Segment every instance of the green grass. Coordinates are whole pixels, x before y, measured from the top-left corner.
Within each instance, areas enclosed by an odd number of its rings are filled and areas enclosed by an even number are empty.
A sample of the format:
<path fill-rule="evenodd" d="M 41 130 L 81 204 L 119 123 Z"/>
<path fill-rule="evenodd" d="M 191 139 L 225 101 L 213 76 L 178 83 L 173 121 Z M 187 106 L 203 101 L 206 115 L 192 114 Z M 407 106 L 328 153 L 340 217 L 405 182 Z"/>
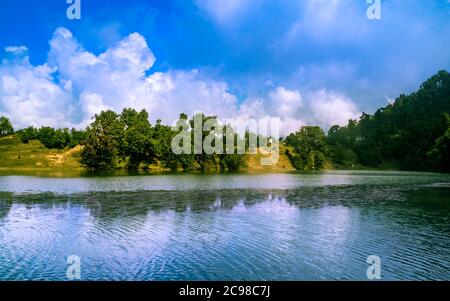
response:
<path fill-rule="evenodd" d="M 59 150 L 55 149 L 47 149 L 38 141 L 31 141 L 26 144 L 22 143 L 16 135 L 12 135 L 0 138 L 0 171 L 2 174 L 11 172 L 17 174 L 24 172 L 46 172 L 57 173 L 61 172 L 66 173 L 68 172 L 76 174 L 83 170 L 80 161 L 81 146 L 78 146 L 72 149 Z M 273 166 L 262 166 L 259 160 L 263 157 L 261 154 L 253 155 L 246 155 L 246 161 L 247 167 L 242 169 L 243 172 L 282 172 L 291 171 L 295 170 L 284 152 L 288 148 L 282 144 L 280 146 L 280 156 L 277 164 Z M 327 161 L 325 165 L 325 170 L 332 170 L 336 169 L 349 170 L 399 170 L 398 162 L 385 162 L 378 168 L 369 168 L 364 166 L 358 165 L 351 167 L 343 166 Z"/>
<path fill-rule="evenodd" d="M 12 135 L 0 138 L 0 170 L 21 170 L 60 169 L 65 170 L 80 169 L 79 154 L 80 147 L 73 149 L 58 150 L 54 149 L 47 149 L 38 141 L 31 141 L 26 144 L 22 143 L 16 135 Z"/>

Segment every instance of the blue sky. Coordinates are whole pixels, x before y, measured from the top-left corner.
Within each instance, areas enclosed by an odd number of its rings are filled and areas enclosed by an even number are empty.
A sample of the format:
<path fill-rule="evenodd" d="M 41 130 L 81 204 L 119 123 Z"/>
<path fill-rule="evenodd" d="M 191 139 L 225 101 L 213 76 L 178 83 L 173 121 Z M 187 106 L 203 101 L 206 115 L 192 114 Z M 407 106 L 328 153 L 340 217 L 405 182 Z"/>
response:
<path fill-rule="evenodd" d="M 85 126 L 88 115 L 102 108 L 120 109 L 128 105 L 149 110 L 152 117 L 171 122 L 179 109 L 189 112 L 203 110 L 226 117 L 249 117 L 255 115 L 281 115 L 290 131 L 304 123 L 315 123 L 327 128 L 334 123 L 342 123 L 364 111 L 371 113 L 402 93 L 413 92 L 424 81 L 439 70 L 450 70 L 450 4 L 448 0 L 381 0 L 381 20 L 370 20 L 365 16 L 368 5 L 365 0 L 168 0 L 128 1 L 81 0 L 82 20 L 67 20 L 65 0 L 29 1 L 2 0 L 0 10 L 0 57 L 3 61 L 0 67 L 0 114 L 7 115 L 19 127 L 30 123 L 38 126 L 45 122 L 55 126 Z M 124 49 L 139 56 L 139 61 L 128 60 L 128 64 L 117 64 L 113 49 Z M 134 90 L 127 90 L 125 85 L 116 87 L 120 100 L 111 88 L 116 82 L 125 83 Z M 88 56 L 96 60 L 75 70 L 82 59 Z M 99 74 L 103 81 L 92 85 L 93 73 Z M 20 107 L 28 108 L 26 112 L 15 112 Z M 138 68 L 129 64 L 138 64 L 147 68 Z M 136 32 L 139 38 L 129 38 Z M 66 31 L 72 35 L 68 41 Z"/>

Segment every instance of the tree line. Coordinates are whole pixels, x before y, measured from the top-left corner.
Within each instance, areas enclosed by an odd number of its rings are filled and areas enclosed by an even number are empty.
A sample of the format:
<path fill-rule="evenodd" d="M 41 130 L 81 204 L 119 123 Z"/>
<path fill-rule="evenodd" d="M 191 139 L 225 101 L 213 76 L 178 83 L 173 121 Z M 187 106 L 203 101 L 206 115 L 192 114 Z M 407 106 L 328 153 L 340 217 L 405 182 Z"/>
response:
<path fill-rule="evenodd" d="M 450 74 L 445 71 L 440 71 L 421 85 L 419 90 L 409 95 L 401 95 L 391 104 L 376 111 L 373 115 L 363 114 L 358 121 L 350 120 L 346 127 L 333 126 L 328 133 L 328 141 L 331 158 L 336 162 L 344 164 L 359 163 L 363 165 L 376 167 L 386 160 L 398 162 L 401 169 L 410 170 L 435 170 L 450 171 L 450 153 L 450 121 L 449 117 L 450 107 Z"/>
<path fill-rule="evenodd" d="M 295 149 L 296 153 L 286 152 L 296 169 L 319 169 L 323 168 L 327 160 L 345 167 L 365 166 L 378 168 L 383 162 L 395 162 L 397 168 L 408 170 L 450 171 L 450 74 L 446 71 L 441 71 L 422 84 L 419 90 L 409 95 L 401 95 L 391 104 L 378 110 L 372 115 L 363 113 L 359 120 L 350 120 L 346 126 L 332 126 L 326 135 L 320 127 L 306 126 L 286 137 L 285 143 Z"/>
<path fill-rule="evenodd" d="M 81 144 L 85 144 L 85 131 L 73 129 L 69 130 L 68 128 L 59 129 L 55 129 L 51 127 L 44 126 L 38 129 L 32 126 L 21 130 L 16 133 L 23 143 L 27 143 L 32 140 L 37 140 L 41 142 L 46 148 L 53 149 L 63 149 L 67 147 L 71 148 Z"/>
<path fill-rule="evenodd" d="M 363 113 L 359 120 L 350 120 L 346 126 L 333 125 L 326 134 L 319 126 L 305 126 L 281 140 L 288 147 L 286 154 L 296 170 L 316 170 L 323 169 L 328 161 L 346 168 L 359 167 L 378 167 L 386 162 L 395 162 L 400 169 L 413 170 L 450 171 L 450 74 L 446 71 L 440 71 L 421 85 L 419 90 L 409 95 L 401 95 L 391 104 L 378 110 L 372 115 Z M 156 164 L 163 168 L 174 170 L 212 170 L 216 171 L 237 170 L 245 166 L 245 156 L 241 154 L 187 154 L 175 155 L 171 149 L 171 142 L 177 132 L 172 131 L 172 127 L 162 124 L 160 119 L 153 126 L 149 121 L 148 113 L 144 110 L 139 112 L 128 107 L 119 114 L 112 111 L 104 111 L 94 116 L 94 121 L 84 130 L 55 129 L 48 127 L 35 128 L 31 126 L 16 133 L 24 144 L 31 140 L 39 140 L 46 148 L 58 148 L 73 147 L 79 144 L 84 145 L 81 157 L 82 164 L 91 169 L 130 168 L 144 168 L 152 164 Z M 14 133 L 14 129 L 6 117 L 0 117 L 0 137 Z M 246 132 L 243 138 L 233 132 L 234 140 L 244 139 L 246 147 L 253 133 Z M 190 123 L 193 129 L 193 119 L 189 120 L 187 114 L 180 114 L 180 119 Z M 202 123 L 216 117 L 201 115 Z"/>
<path fill-rule="evenodd" d="M 85 146 L 81 156 L 81 163 L 91 169 L 128 168 L 133 169 L 148 168 L 149 165 L 154 164 L 165 169 L 190 171 L 194 170 L 213 171 L 235 171 L 245 166 L 245 156 L 241 154 L 195 154 L 193 150 L 194 146 L 194 139 L 191 139 L 191 154 L 174 154 L 171 147 L 172 140 L 179 132 L 173 131 L 171 126 L 163 125 L 159 119 L 154 126 L 150 124 L 148 113 L 144 110 L 139 112 L 130 108 L 126 108 L 119 114 L 109 110 L 96 115 L 93 122 L 86 130 Z M 188 116 L 182 112 L 179 119 L 190 123 L 191 127 L 194 127 L 194 119 L 188 120 Z M 214 116 L 206 116 L 199 114 L 203 125 L 207 120 L 217 118 Z M 234 133 L 234 139 L 239 139 L 238 135 Z M 205 136 L 210 133 L 204 132 Z M 191 135 L 194 135 L 192 130 Z"/>

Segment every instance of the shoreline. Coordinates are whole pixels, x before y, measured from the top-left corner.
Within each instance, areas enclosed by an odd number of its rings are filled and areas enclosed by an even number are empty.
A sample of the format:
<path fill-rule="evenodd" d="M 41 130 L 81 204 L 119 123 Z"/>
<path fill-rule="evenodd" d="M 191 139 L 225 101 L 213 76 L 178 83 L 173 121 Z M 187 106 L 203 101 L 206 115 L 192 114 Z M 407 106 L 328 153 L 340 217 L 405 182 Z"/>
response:
<path fill-rule="evenodd" d="M 183 175 L 187 176 L 194 175 L 212 176 L 227 175 L 257 175 L 298 174 L 311 175 L 349 173 L 374 173 L 378 172 L 383 173 L 389 173 L 436 174 L 436 175 L 448 173 L 429 171 L 416 171 L 402 170 L 386 169 L 366 168 L 350 169 L 336 168 L 310 171 L 298 170 L 275 170 L 271 171 L 253 170 L 229 171 L 216 172 L 214 171 L 162 171 L 140 170 L 130 170 L 124 169 L 96 171 L 90 171 L 82 168 L 67 170 L 69 169 L 41 168 L 43 169 L 21 168 L 8 168 L 0 167 L 0 177 L 17 176 L 23 176 L 51 178 L 78 178 L 101 177 L 116 177 L 139 176 L 177 175 Z"/>

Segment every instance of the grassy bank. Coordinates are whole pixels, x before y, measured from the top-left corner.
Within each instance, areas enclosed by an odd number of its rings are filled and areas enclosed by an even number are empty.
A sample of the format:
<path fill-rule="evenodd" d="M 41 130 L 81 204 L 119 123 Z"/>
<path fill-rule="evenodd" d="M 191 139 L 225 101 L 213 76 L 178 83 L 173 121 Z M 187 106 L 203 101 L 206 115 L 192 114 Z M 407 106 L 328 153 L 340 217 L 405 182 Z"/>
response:
<path fill-rule="evenodd" d="M 63 150 L 45 148 L 39 141 L 33 140 L 26 144 L 22 143 L 16 135 L 9 136 L 0 138 L 0 172 L 3 174 L 27 174 L 27 172 L 40 173 L 46 175 L 71 174 L 75 176 L 81 174 L 84 170 L 80 163 L 80 157 L 83 146 L 77 146 L 73 148 L 67 148 Z M 240 172 L 261 173 L 278 173 L 296 171 L 286 154 L 286 149 L 293 151 L 290 147 L 280 144 L 279 158 L 277 164 L 273 165 L 261 165 L 261 158 L 268 157 L 259 153 L 254 155 L 245 155 L 246 167 L 241 169 Z M 383 162 L 378 168 L 370 168 L 360 165 L 346 166 L 327 161 L 324 170 L 400 170 L 400 166 L 398 162 L 390 161 Z M 168 172 L 169 170 L 162 167 L 157 164 L 152 164 L 147 172 Z"/>
<path fill-rule="evenodd" d="M 59 150 L 55 149 L 47 149 L 38 141 L 31 141 L 26 144 L 22 143 L 18 137 L 14 135 L 4 137 L 0 138 L 0 170 L 18 170 L 16 171 L 25 170 L 81 170 L 82 168 L 79 162 L 82 147 L 80 146 L 70 149 Z"/>
<path fill-rule="evenodd" d="M 22 171 L 40 171 L 44 172 L 55 171 L 69 171 L 78 172 L 84 170 L 80 163 L 81 146 L 77 146 L 73 148 L 61 150 L 55 149 L 47 149 L 39 141 L 33 140 L 26 144 L 21 142 L 19 138 L 14 134 L 9 136 L 0 138 L 0 171 L 6 172 L 9 171 L 20 173 Z M 280 155 L 277 164 L 265 166 L 261 164 L 261 159 L 266 156 L 260 154 L 250 155 L 245 155 L 246 167 L 240 171 L 247 172 L 287 172 L 295 170 L 289 159 L 285 154 L 286 146 L 280 144 Z M 163 169 L 154 168 L 150 171 L 164 171 Z"/>
<path fill-rule="evenodd" d="M 284 172 L 295 171 L 295 170 L 285 152 L 288 147 L 280 143 L 279 156 L 277 164 L 273 165 L 261 165 L 261 159 L 265 158 L 269 158 L 269 156 L 263 155 L 258 152 L 258 154 L 252 155 L 246 155 L 246 168 L 242 169 L 242 171 L 267 173 L 274 172 Z"/>

